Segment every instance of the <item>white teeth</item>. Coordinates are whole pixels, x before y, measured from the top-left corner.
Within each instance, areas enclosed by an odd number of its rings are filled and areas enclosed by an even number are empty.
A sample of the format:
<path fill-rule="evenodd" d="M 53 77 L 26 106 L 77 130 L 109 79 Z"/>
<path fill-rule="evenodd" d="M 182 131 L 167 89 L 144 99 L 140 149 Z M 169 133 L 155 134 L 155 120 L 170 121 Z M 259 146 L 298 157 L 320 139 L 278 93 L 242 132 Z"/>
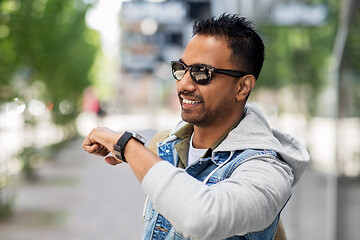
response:
<path fill-rule="evenodd" d="M 188 104 L 196 104 L 201 102 L 199 101 L 193 101 L 185 99 L 183 99 L 183 103 Z"/>

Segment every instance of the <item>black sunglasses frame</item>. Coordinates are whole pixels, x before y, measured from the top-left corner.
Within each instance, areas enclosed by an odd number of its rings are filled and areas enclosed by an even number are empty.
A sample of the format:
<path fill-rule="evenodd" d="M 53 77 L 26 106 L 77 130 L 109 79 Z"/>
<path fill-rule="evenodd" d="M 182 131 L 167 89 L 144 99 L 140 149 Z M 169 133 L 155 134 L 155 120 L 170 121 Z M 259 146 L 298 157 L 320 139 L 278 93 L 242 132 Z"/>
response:
<path fill-rule="evenodd" d="M 212 73 L 219 73 L 239 78 L 249 74 L 245 72 L 241 71 L 225 69 L 217 69 L 213 67 L 206 65 L 200 64 L 196 64 L 188 66 L 184 62 L 180 61 L 171 61 L 172 74 L 175 79 L 179 81 L 183 78 L 179 79 L 178 79 L 174 73 L 175 72 L 174 68 L 174 64 L 181 64 L 185 69 L 184 77 L 186 73 L 190 68 L 190 73 L 191 78 L 196 84 L 203 85 L 208 85 L 211 81 L 212 77 Z M 206 68 L 209 75 L 207 81 L 203 83 L 201 83 L 197 80 L 195 78 L 191 73 L 192 72 L 194 72 L 194 67 L 202 67 Z"/>

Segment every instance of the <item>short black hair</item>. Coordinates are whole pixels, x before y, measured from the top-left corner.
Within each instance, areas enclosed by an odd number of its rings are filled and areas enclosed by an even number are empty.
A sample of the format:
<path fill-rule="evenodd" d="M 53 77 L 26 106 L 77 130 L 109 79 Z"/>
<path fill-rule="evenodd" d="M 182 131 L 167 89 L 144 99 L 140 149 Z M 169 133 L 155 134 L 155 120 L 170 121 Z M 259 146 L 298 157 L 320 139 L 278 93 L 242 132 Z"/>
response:
<path fill-rule="evenodd" d="M 239 70 L 250 73 L 257 79 L 263 65 L 265 55 L 264 52 L 264 44 L 262 40 L 255 30 L 254 30 L 252 22 L 243 17 L 241 17 L 236 14 L 230 14 L 224 13 L 217 18 L 215 17 L 204 19 L 199 19 L 195 21 L 193 28 L 193 35 L 199 34 L 200 35 L 207 35 L 226 39 L 228 46 L 232 51 L 232 60 L 237 67 L 241 68 Z"/>

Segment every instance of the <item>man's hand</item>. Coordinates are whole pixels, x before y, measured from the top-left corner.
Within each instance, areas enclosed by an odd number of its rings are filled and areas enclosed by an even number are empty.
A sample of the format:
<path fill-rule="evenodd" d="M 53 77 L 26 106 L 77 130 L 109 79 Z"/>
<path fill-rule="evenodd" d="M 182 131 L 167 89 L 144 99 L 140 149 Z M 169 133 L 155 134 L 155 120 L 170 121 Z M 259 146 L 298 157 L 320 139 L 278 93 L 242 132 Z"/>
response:
<path fill-rule="evenodd" d="M 123 134 L 115 132 L 107 128 L 97 127 L 99 128 L 94 128 L 85 139 L 82 146 L 85 151 L 91 154 L 93 154 L 105 157 L 106 156 L 111 152 L 113 152 L 113 147 L 121 136 Z M 105 160 L 108 164 L 115 165 L 123 162 L 119 160 L 112 156 L 109 156 L 105 158 Z"/>
<path fill-rule="evenodd" d="M 123 162 L 112 156 L 107 156 L 111 152 L 114 156 L 114 146 L 122 135 L 122 133 L 118 133 L 106 128 L 94 128 L 85 139 L 82 146 L 84 150 L 89 153 L 99 155 L 105 157 L 106 155 L 105 161 L 109 164 L 114 165 L 118 164 Z M 126 145 L 125 156 L 130 167 L 136 176 L 141 183 L 146 174 L 154 165 L 162 160 L 139 142 L 134 139 L 130 139 Z"/>

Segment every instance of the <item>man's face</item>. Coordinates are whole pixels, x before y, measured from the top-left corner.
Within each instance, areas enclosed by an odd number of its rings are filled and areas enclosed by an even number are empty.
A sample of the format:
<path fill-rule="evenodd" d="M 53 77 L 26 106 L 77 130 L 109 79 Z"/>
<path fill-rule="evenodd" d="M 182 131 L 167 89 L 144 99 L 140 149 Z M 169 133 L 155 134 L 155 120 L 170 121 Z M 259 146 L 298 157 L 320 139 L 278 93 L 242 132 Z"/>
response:
<path fill-rule="evenodd" d="M 226 119 L 236 114 L 234 108 L 238 107 L 238 103 L 235 96 L 237 91 L 235 84 L 236 78 L 226 75 L 218 73 L 213 73 L 211 82 L 207 85 L 199 85 L 193 82 L 188 71 L 180 81 L 176 81 L 177 90 L 181 107 L 181 115 L 183 120 L 200 127 L 216 126 Z M 238 70 L 231 61 L 231 49 L 227 47 L 226 41 L 215 37 L 202 35 L 195 35 L 188 44 L 181 58 L 184 63 L 189 66 L 195 64 L 203 64 L 211 66 L 215 68 Z"/>

